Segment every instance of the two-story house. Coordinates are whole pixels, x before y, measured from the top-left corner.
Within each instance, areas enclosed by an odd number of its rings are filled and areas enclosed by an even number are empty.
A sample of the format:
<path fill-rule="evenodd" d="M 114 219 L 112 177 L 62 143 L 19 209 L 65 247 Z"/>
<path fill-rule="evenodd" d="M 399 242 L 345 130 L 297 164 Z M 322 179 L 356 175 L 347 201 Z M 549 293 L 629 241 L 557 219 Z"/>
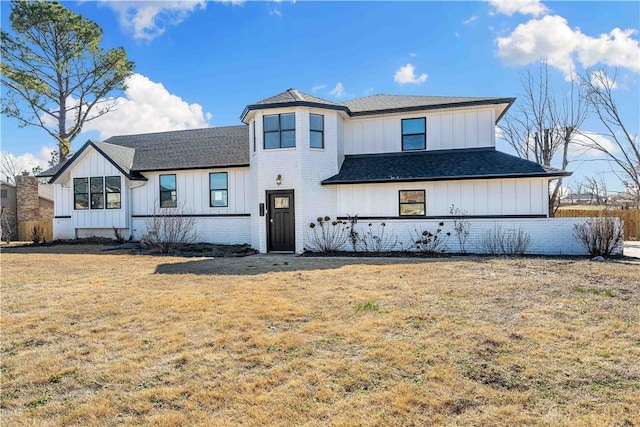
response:
<path fill-rule="evenodd" d="M 196 218 L 196 227 L 201 240 L 216 243 L 247 243 L 262 252 L 301 252 L 309 247 L 309 225 L 319 217 L 344 218 L 357 215 L 362 224 L 382 222 L 407 248 L 416 229 L 435 229 L 440 221 L 451 231 L 452 206 L 466 212 L 472 239 L 478 239 L 486 230 L 500 227 L 521 229 L 532 237 L 528 252 L 576 254 L 584 251 L 572 237 L 574 218 L 553 219 L 548 217 L 548 181 L 568 174 L 495 150 L 495 125 L 516 99 L 512 98 L 490 98 L 377 95 L 335 103 L 291 89 L 245 107 L 240 117 L 243 125 L 137 135 L 115 136 L 103 142 L 88 141 L 70 160 L 44 173 L 56 185 L 55 198 L 54 238 L 113 236 L 113 226 L 136 239 L 144 236 L 149 218 L 159 213 L 179 209 L 180 214 Z M 447 248 L 454 253 L 459 249 L 452 239 Z"/>

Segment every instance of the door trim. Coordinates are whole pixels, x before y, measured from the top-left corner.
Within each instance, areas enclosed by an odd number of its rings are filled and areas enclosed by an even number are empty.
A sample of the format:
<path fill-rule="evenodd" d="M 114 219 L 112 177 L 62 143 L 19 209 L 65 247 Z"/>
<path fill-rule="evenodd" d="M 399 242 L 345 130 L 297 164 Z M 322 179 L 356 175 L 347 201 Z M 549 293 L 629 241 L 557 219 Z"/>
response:
<path fill-rule="evenodd" d="M 296 243 L 295 216 L 295 194 L 294 189 L 284 189 L 280 190 L 265 190 L 265 197 L 267 208 L 267 212 L 265 216 L 266 222 L 266 242 L 267 252 L 280 253 L 295 253 Z M 271 249 L 270 234 L 271 204 L 270 196 L 285 195 L 290 196 L 290 207 L 292 214 L 293 250 L 289 251 L 275 251 Z"/>

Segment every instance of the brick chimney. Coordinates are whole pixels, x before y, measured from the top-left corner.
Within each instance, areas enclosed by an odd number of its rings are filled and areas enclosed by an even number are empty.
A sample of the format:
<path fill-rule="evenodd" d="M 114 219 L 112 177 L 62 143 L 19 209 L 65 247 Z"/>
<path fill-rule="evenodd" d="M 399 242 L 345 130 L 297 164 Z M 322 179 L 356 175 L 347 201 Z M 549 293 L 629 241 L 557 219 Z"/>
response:
<path fill-rule="evenodd" d="M 20 223 L 24 221 L 39 221 L 39 207 L 38 184 L 38 179 L 33 176 L 20 175 L 15 177 L 16 189 L 16 204 L 17 222 Z"/>

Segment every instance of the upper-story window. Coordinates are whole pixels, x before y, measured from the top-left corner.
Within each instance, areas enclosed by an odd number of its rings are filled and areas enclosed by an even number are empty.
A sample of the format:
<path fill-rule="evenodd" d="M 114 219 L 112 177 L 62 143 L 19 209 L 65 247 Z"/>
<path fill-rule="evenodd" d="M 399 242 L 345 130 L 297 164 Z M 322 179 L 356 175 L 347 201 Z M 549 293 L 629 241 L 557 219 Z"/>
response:
<path fill-rule="evenodd" d="M 228 177 L 226 172 L 219 173 L 209 173 L 210 181 L 210 207 L 228 207 Z"/>
<path fill-rule="evenodd" d="M 295 113 L 288 113 L 284 114 L 266 115 L 263 117 L 264 135 L 264 149 L 270 149 L 295 147 Z"/>
<path fill-rule="evenodd" d="M 310 122 L 310 148 L 324 148 L 324 116 L 319 114 L 310 114 L 309 118 Z"/>
<path fill-rule="evenodd" d="M 417 118 L 413 119 L 402 119 L 402 151 L 418 150 L 422 150 L 426 149 L 426 118 Z"/>
<path fill-rule="evenodd" d="M 169 174 L 167 175 L 160 175 L 159 179 L 160 191 L 160 208 L 172 208 L 177 207 L 177 199 L 176 178 L 176 174 Z"/>

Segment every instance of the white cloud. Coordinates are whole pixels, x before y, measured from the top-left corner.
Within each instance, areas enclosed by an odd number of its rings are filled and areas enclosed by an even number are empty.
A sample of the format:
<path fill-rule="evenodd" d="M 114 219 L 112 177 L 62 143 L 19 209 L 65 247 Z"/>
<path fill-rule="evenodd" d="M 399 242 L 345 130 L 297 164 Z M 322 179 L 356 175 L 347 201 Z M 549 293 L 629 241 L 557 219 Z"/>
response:
<path fill-rule="evenodd" d="M 463 24 L 469 24 L 477 20 L 478 20 L 479 17 L 474 15 L 474 16 L 469 17 L 467 20 L 463 21 Z"/>
<path fill-rule="evenodd" d="M 488 0 L 489 4 L 494 8 L 496 12 L 506 15 L 511 16 L 515 13 L 526 15 L 540 16 L 548 11 L 547 7 L 538 0 Z"/>
<path fill-rule="evenodd" d="M 199 9 L 204 9 L 206 6 L 206 0 L 177 0 L 163 1 L 159 0 L 151 1 L 114 1 L 102 0 L 102 4 L 106 5 L 118 14 L 120 26 L 126 30 L 132 32 L 135 39 L 147 40 L 150 41 L 163 34 L 168 26 L 178 25 L 186 19 L 190 14 Z M 241 2 L 231 0 L 227 0 L 222 3 L 241 4 Z"/>
<path fill-rule="evenodd" d="M 416 53 L 412 52 L 409 54 L 411 57 L 416 57 Z"/>
<path fill-rule="evenodd" d="M 497 55 L 506 63 L 512 65 L 526 65 L 545 58 L 549 65 L 563 72 L 567 78 L 571 78 L 575 65 L 576 56 L 582 67 L 589 67 L 599 63 L 612 66 L 625 67 L 636 71 L 640 71 L 640 45 L 638 40 L 631 38 L 637 31 L 614 29 L 608 34 L 603 34 L 596 38 L 583 34 L 579 28 L 570 28 L 566 19 L 560 16 L 547 15 L 540 19 L 533 19 L 524 24 L 520 24 L 509 36 L 496 38 L 498 49 Z"/>
<path fill-rule="evenodd" d="M 339 81 L 336 85 L 329 93 L 334 96 L 338 98 L 343 97 L 345 94 L 345 92 L 343 84 L 340 82 Z"/>
<path fill-rule="evenodd" d="M 416 84 L 424 83 L 427 80 L 428 76 L 425 72 L 419 76 L 415 76 L 415 69 L 412 64 L 408 64 L 402 67 L 397 70 L 394 76 L 394 81 L 402 85 L 403 84 L 411 83 Z"/>
<path fill-rule="evenodd" d="M 11 153 L 3 151 L 0 151 L 0 157 L 9 157 L 18 173 L 25 170 L 31 172 L 33 168 L 40 166 L 44 170 L 49 168 L 48 162 L 51 158 L 51 152 L 58 149 L 51 147 L 43 147 L 36 153 L 26 153 L 17 156 Z M 6 178 L 3 174 L 0 179 L 6 182 Z M 6 173 L 3 169 L 2 174 Z"/>
<path fill-rule="evenodd" d="M 126 83 L 128 87 L 124 97 L 117 97 L 117 106 L 107 114 L 85 123 L 82 131 L 98 131 L 102 140 L 114 135 L 146 133 L 207 127 L 212 114 L 203 112 L 202 106 L 196 103 L 189 104 L 178 96 L 170 93 L 161 83 L 157 83 L 140 74 L 135 74 L 127 79 Z"/>
<path fill-rule="evenodd" d="M 569 145 L 569 154 L 574 156 L 579 155 L 586 155 L 592 157 L 598 157 L 605 156 L 603 152 L 593 147 L 598 145 L 614 155 L 618 150 L 617 145 L 605 136 L 593 132 L 583 131 L 576 135 L 573 140 L 574 144 Z"/>
<path fill-rule="evenodd" d="M 612 89 L 618 88 L 617 84 L 614 80 L 610 79 L 608 75 L 602 70 L 598 70 L 590 73 L 590 79 L 592 84 L 597 87 L 601 88 L 608 87 Z"/>
<path fill-rule="evenodd" d="M 312 86 L 311 91 L 314 92 L 314 93 L 327 87 L 327 85 L 325 84 L 318 84 L 320 85 L 316 85 Z"/>

